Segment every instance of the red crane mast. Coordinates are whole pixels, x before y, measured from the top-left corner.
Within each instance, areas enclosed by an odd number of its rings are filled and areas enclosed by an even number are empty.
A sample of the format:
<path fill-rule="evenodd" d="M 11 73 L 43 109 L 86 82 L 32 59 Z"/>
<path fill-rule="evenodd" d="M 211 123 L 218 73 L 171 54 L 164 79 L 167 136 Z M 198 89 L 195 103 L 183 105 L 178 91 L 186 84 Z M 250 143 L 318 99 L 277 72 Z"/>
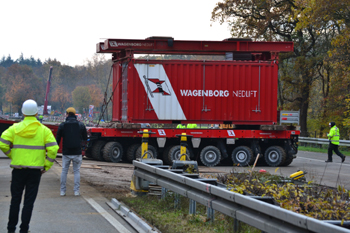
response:
<path fill-rule="evenodd" d="M 48 96 L 50 89 L 50 84 L 52 75 L 52 71 L 53 67 L 51 65 L 50 67 L 49 76 L 48 78 L 46 90 L 45 96 L 44 107 L 43 111 L 43 115 L 48 115 L 48 109 L 47 111 L 48 101 Z"/>

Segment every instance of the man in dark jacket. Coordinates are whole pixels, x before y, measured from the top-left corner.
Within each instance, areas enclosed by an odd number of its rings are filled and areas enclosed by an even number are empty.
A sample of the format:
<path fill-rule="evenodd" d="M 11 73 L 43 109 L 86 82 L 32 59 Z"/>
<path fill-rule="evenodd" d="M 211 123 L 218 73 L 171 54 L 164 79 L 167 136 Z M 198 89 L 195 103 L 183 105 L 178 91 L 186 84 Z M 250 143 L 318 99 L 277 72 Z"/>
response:
<path fill-rule="evenodd" d="M 61 180 L 60 195 L 65 197 L 66 193 L 66 183 L 68 170 L 71 160 L 73 164 L 74 178 L 74 195 L 79 197 L 80 193 L 80 167 L 82 163 L 82 153 L 81 146 L 83 141 L 87 140 L 87 133 L 85 125 L 77 120 L 76 116 L 76 112 L 73 107 L 69 107 L 66 111 L 67 116 L 66 121 L 61 123 L 58 129 L 57 133 L 56 140 L 59 146 L 62 137 L 63 137 L 62 160 L 62 167 Z"/>

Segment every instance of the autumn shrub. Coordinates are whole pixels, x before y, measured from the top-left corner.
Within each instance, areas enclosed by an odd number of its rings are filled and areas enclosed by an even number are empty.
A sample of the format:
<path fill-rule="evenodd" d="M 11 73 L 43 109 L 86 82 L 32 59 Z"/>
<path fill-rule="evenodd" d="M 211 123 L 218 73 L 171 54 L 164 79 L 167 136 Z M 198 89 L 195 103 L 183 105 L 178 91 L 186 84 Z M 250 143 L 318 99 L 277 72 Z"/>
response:
<path fill-rule="evenodd" d="M 345 221 L 350 219 L 350 209 L 349 202 L 350 192 L 340 185 L 336 189 L 320 185 L 310 182 L 302 184 L 295 184 L 289 179 L 267 173 L 252 172 L 242 173 L 237 173 L 233 171 L 231 173 L 217 176 L 218 182 L 225 184 L 230 191 L 246 195 L 263 196 L 261 197 L 268 196 L 273 197 L 280 207 L 320 220 L 340 220 Z"/>

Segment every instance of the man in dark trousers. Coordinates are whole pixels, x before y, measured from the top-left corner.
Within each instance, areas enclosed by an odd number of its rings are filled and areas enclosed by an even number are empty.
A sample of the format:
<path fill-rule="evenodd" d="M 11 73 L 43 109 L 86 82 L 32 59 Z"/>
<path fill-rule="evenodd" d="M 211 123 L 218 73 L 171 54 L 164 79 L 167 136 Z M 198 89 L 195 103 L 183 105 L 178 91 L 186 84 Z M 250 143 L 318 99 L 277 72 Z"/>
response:
<path fill-rule="evenodd" d="M 342 164 L 345 160 L 345 156 L 340 152 L 338 148 L 339 144 L 339 136 L 340 138 L 339 129 L 335 124 L 335 122 L 330 122 L 329 125 L 330 131 L 328 135 L 327 133 L 328 140 L 329 138 L 328 156 L 328 160 L 324 161 L 327 162 L 332 162 L 332 160 L 333 150 L 342 160 Z"/>
<path fill-rule="evenodd" d="M 14 169 L 12 170 L 11 191 L 11 202 L 9 214 L 9 219 L 7 227 L 9 233 L 15 233 L 16 227 L 18 220 L 23 191 L 25 190 L 23 207 L 21 217 L 20 233 L 27 233 L 28 231 L 34 205 L 37 195 L 42 174 L 50 169 L 55 159 L 59 148 L 52 132 L 49 128 L 39 122 L 36 117 L 38 110 L 37 103 L 33 100 L 29 99 L 24 102 L 22 106 L 22 112 L 24 116 L 23 121 L 14 124 L 2 133 L 0 140 L 0 148 L 11 160 L 10 167 Z"/>
<path fill-rule="evenodd" d="M 69 107 L 66 111 L 66 121 L 61 123 L 58 129 L 56 139 L 59 146 L 62 137 L 63 137 L 62 160 L 62 171 L 61 176 L 60 195 L 65 197 L 66 193 L 66 184 L 68 171 L 71 160 L 73 164 L 74 178 L 74 187 L 73 191 L 75 196 L 80 196 L 80 167 L 82 163 L 82 152 L 81 145 L 82 147 L 82 142 L 87 140 L 87 131 L 85 125 L 77 120 L 76 116 L 76 112 L 73 107 Z"/>

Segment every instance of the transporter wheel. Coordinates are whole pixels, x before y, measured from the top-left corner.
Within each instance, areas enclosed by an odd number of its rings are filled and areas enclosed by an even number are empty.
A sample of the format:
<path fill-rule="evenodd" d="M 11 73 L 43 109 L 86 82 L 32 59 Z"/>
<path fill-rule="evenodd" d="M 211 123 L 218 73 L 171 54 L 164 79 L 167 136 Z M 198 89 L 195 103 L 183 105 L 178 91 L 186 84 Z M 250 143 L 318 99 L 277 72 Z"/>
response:
<path fill-rule="evenodd" d="M 97 141 L 97 142 L 93 144 L 91 153 L 93 158 L 100 161 L 104 161 L 103 154 L 103 147 L 105 146 L 106 142 L 104 141 Z"/>
<path fill-rule="evenodd" d="M 133 163 L 132 162 L 136 157 L 136 152 L 138 148 L 141 145 L 139 144 L 132 144 L 132 145 L 128 147 L 126 155 L 126 161 L 128 161 L 129 163 Z"/>
<path fill-rule="evenodd" d="M 122 158 L 123 153 L 123 149 L 122 145 L 118 142 L 109 142 L 104 146 L 103 151 L 103 157 L 106 161 L 110 161 L 116 163 L 120 162 Z"/>
<path fill-rule="evenodd" d="M 148 152 L 147 156 L 148 158 L 152 158 L 157 159 L 157 150 L 154 146 L 150 145 L 148 145 Z M 136 151 L 136 158 L 141 158 L 142 146 L 139 146 L 137 150 Z"/>
<path fill-rule="evenodd" d="M 233 150 L 232 155 L 231 155 L 233 163 L 237 165 L 238 166 L 244 167 L 254 163 L 254 159 L 253 152 L 249 147 L 245 146 L 239 146 Z"/>
<path fill-rule="evenodd" d="M 219 149 L 217 147 L 213 146 L 205 146 L 200 153 L 200 158 L 201 162 L 206 166 L 211 167 L 213 167 L 220 163 L 221 157 L 221 153 Z"/>
<path fill-rule="evenodd" d="M 85 151 L 85 156 L 88 158 L 93 158 L 92 153 L 92 149 L 90 148 Z"/>
<path fill-rule="evenodd" d="M 281 166 L 287 166 L 291 164 L 294 158 L 293 159 L 293 155 L 288 155 L 285 157 L 287 157 L 285 161 Z"/>
<path fill-rule="evenodd" d="M 172 146 L 169 151 L 167 155 L 167 159 L 169 163 L 169 165 L 172 165 L 173 164 L 173 160 L 180 160 L 181 156 L 181 146 L 179 145 L 175 145 L 177 146 Z M 188 148 L 186 148 L 186 153 L 189 157 L 190 155 L 190 153 Z M 165 155 L 166 157 L 165 153 L 163 159 L 165 159 Z"/>
<path fill-rule="evenodd" d="M 285 162 L 286 158 L 286 153 L 281 146 L 271 146 L 265 151 L 264 158 L 267 164 L 272 167 L 276 167 L 281 165 Z"/>
<path fill-rule="evenodd" d="M 172 147 L 173 146 L 168 146 L 163 150 L 162 159 L 165 165 L 171 165 L 172 163 L 172 161 L 169 161 L 169 157 L 168 156 L 169 152 Z"/>

